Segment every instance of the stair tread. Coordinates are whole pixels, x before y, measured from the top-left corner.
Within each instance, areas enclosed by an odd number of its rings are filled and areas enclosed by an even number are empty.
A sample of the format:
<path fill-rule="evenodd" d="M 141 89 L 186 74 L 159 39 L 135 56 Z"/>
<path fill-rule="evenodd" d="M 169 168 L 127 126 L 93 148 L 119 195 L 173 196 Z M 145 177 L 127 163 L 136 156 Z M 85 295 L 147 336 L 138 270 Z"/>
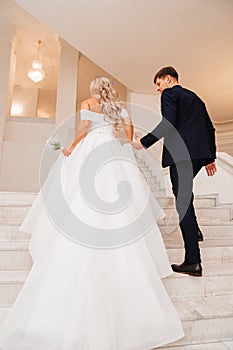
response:
<path fill-rule="evenodd" d="M 199 245 L 201 249 L 216 248 L 229 247 L 233 247 L 233 240 L 229 238 L 230 239 L 204 239 L 204 241 L 203 242 L 199 242 Z M 164 238 L 164 234 L 163 233 L 163 237 L 165 245 L 167 249 L 184 249 L 183 246 L 184 244 L 182 240 L 177 241 L 169 239 Z"/>
<path fill-rule="evenodd" d="M 232 350 L 233 348 L 233 341 L 226 341 L 222 342 L 210 342 L 205 344 L 201 343 L 200 344 L 196 344 L 181 346 L 162 347 L 157 348 L 157 349 L 166 350 Z"/>
<path fill-rule="evenodd" d="M 202 248 L 221 247 L 232 247 L 233 245 L 233 239 L 232 241 L 233 236 L 232 234 L 232 238 L 224 239 L 226 238 L 220 239 L 209 239 L 204 238 L 204 241 L 199 244 L 201 249 Z M 166 247 L 171 249 L 178 248 L 183 248 L 183 242 L 181 238 L 177 238 L 176 240 L 165 236 L 165 234 L 163 234 L 163 236 L 164 242 Z"/>
<path fill-rule="evenodd" d="M 11 250 L 16 248 L 17 249 L 27 249 L 28 247 L 29 242 L 30 238 L 29 239 L 7 240 L 0 240 L 0 250 Z M 201 248 L 226 247 L 233 247 L 233 241 L 231 238 L 215 239 L 205 239 L 205 237 L 203 242 L 200 242 L 200 246 Z M 173 234 L 171 233 L 163 233 L 163 238 L 164 242 L 168 249 L 183 249 L 183 242 L 181 238 L 181 237 L 175 239 L 175 238 L 170 237 L 168 236 Z"/>
<path fill-rule="evenodd" d="M 1 241 L 0 244 L 0 250 L 27 250 L 28 248 L 28 244 L 29 242 L 24 240 L 20 240 L 14 241 L 15 240 L 10 241 L 10 240 L 8 241 Z"/>
<path fill-rule="evenodd" d="M 199 226 L 220 226 L 233 226 L 233 220 L 229 220 L 211 219 L 205 219 L 207 220 L 200 219 L 202 220 L 198 220 Z M 165 218 L 158 221 L 158 225 L 160 226 L 172 226 L 178 227 L 178 223 L 176 220 L 175 222 L 173 221 L 168 225 L 168 221 L 166 221 L 170 218 L 166 217 Z"/>
<path fill-rule="evenodd" d="M 37 194 L 38 193 L 24 192 L 1 192 L 0 190 L 0 207 L 5 206 L 26 206 L 31 205 L 35 198 Z"/>
<path fill-rule="evenodd" d="M 28 270 L 0 270 L 0 284 L 6 283 L 10 283 L 25 282 L 26 279 L 30 271 L 30 270 L 26 269 Z"/>
<path fill-rule="evenodd" d="M 29 239 L 17 240 L 12 240 L 0 240 L 0 250 L 23 250 L 28 249 Z M 204 242 L 200 242 L 200 246 L 202 249 L 215 248 L 229 247 L 233 248 L 233 240 L 231 239 L 205 239 Z M 183 249 L 183 241 L 181 240 L 178 241 L 163 237 L 164 241 L 165 244 L 168 250 L 177 249 Z M 162 235 L 165 236 L 165 234 Z"/>
<path fill-rule="evenodd" d="M 202 264 L 203 271 L 203 275 L 202 278 L 200 278 L 193 279 L 193 278 L 185 274 L 175 273 L 165 278 L 168 279 L 190 279 L 190 282 L 199 283 L 197 282 L 202 280 L 201 279 L 206 277 L 219 276 L 233 276 L 233 262 L 224 262 L 218 263 L 208 262 Z"/>
<path fill-rule="evenodd" d="M 203 339 L 205 344 L 192 344 L 193 342 L 203 340 L 201 338 L 189 340 L 189 334 L 186 334 L 185 341 L 177 344 L 191 344 L 189 345 L 178 345 L 163 347 L 160 349 L 189 350 L 222 350 L 233 349 L 233 342 L 223 341 L 226 339 L 230 339 L 228 334 L 233 321 L 233 296 L 231 292 L 231 288 L 233 281 L 233 260 L 230 258 L 233 251 L 233 220 L 224 218 L 229 216 L 224 214 L 224 210 L 231 210 L 232 204 L 218 204 L 218 194 L 211 194 L 207 195 L 195 195 L 197 213 L 203 209 L 203 218 L 198 221 L 204 236 L 204 242 L 200 242 L 200 247 L 206 260 L 216 255 L 219 261 L 203 262 L 203 276 L 199 278 L 195 278 L 188 275 L 175 273 L 163 279 L 166 288 L 173 291 L 171 299 L 186 327 L 188 324 L 195 328 L 196 324 L 203 325 L 208 325 L 219 320 L 221 324 L 227 325 L 228 329 L 222 338 L 216 338 L 217 343 L 205 343 L 215 340 L 210 338 Z M 0 219 L 0 228 L 2 235 L 2 239 L 0 239 L 0 251 L 11 251 L 12 256 L 20 259 L 20 265 L 14 265 L 14 269 L 10 269 L 12 265 L 1 263 L 8 268 L 0 271 L 0 287 L 4 291 L 12 290 L 13 295 L 26 280 L 31 268 L 23 262 L 21 256 L 28 256 L 23 252 L 28 250 L 30 236 L 21 239 L 17 235 L 17 231 L 22 222 L 19 217 L 4 219 Z M 29 207 L 38 193 L 4 192 L 0 192 L 0 207 L 6 207 L 16 208 L 15 214 L 20 213 L 25 209 L 17 209 L 17 207 Z M 176 230 L 171 233 L 163 233 L 163 237 L 168 253 L 174 258 L 180 258 L 184 251 L 180 230 L 175 221 Z M 11 308 L 10 306 L 3 306 L 10 300 L 6 298 L 0 307 L 0 322 L 2 322 Z M 165 201 L 161 199 L 164 204 L 164 209 L 170 211 L 174 208 L 174 196 L 168 196 Z M 165 219 L 157 223 L 163 232 L 170 226 L 167 223 L 170 217 L 169 212 Z M 159 189 L 152 191 L 162 197 L 163 190 Z M 215 237 L 211 236 L 211 229 L 215 230 Z M 217 210 L 222 214 L 222 218 L 218 218 Z M 194 289 L 193 294 L 189 295 L 189 290 Z M 221 231 L 226 233 L 223 237 L 221 237 Z M 180 295 L 176 293 L 180 286 Z M 209 235 L 205 235 L 205 227 Z M 182 261 L 173 260 L 178 264 Z M 14 253 L 14 251 L 23 251 L 20 253 Z M 5 212 L 7 214 L 10 209 L 6 209 Z M 4 259 L 5 253 L 1 253 Z M 7 237 L 17 237 L 9 239 Z M 210 211 L 214 209 L 213 213 Z"/>
<path fill-rule="evenodd" d="M 213 219 L 214 218 L 204 219 L 202 218 L 197 220 L 200 226 L 233 226 L 233 220 L 227 219 L 229 220 L 223 219 L 217 219 L 219 218 Z M 3 226 L 20 226 L 23 220 L 14 220 L 10 219 L 8 220 L 0 218 L 0 227 Z M 168 216 L 164 218 L 166 219 L 162 219 L 158 221 L 158 224 L 161 226 L 168 225 L 168 220 L 170 220 L 170 218 Z M 177 220 L 175 221 L 169 222 L 169 225 L 176 225 L 177 227 Z"/>
<path fill-rule="evenodd" d="M 200 211 L 200 209 L 209 210 L 213 210 L 213 208 L 216 212 L 218 209 L 221 210 L 226 209 L 224 210 L 229 210 L 231 209 L 231 205 L 227 204 L 219 204 L 215 206 L 207 206 L 209 207 L 203 206 L 203 207 L 199 205 L 196 208 L 197 211 Z M 175 211 L 175 209 L 174 205 L 166 205 L 166 202 L 163 207 L 166 210 L 170 209 L 168 210 L 174 209 Z M 194 202 L 194 206 L 195 208 L 195 204 Z"/>
<path fill-rule="evenodd" d="M 233 262 L 224 262 L 222 263 L 207 263 L 203 264 L 203 274 L 202 278 L 207 278 L 213 276 L 233 276 Z M 5 270 L 0 270 L 0 284 L 6 282 L 25 281 L 29 272 L 30 272 L 30 269 L 3 269 Z M 191 284 L 192 282 L 197 283 L 199 282 L 197 281 L 201 281 L 201 278 L 194 279 L 187 275 L 183 274 L 173 273 L 173 274 L 163 279 L 163 280 L 172 279 L 189 279 Z"/>
<path fill-rule="evenodd" d="M 186 297 L 172 298 L 173 303 L 177 309 L 179 313 L 182 320 L 193 320 L 213 318 L 222 318 L 233 317 L 233 295 L 209 295 L 207 296 L 198 296 Z"/>
<path fill-rule="evenodd" d="M 220 295 L 222 296 L 217 296 L 199 297 L 195 296 L 187 298 L 186 297 L 172 298 L 171 299 L 179 314 L 183 322 L 184 321 L 194 321 L 206 319 L 225 318 L 233 318 L 233 295 Z M 12 307 L 8 306 L 0 306 L 0 319 L 4 318 L 7 312 Z"/>

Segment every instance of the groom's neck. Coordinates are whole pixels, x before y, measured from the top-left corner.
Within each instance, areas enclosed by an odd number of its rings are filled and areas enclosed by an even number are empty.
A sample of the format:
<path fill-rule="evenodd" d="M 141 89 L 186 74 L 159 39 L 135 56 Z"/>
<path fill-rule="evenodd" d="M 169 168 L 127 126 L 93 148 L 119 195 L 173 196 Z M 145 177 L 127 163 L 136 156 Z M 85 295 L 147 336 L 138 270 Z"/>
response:
<path fill-rule="evenodd" d="M 174 81 L 169 84 L 170 86 L 168 87 L 172 87 L 171 88 L 177 85 L 179 85 L 178 81 L 174 80 L 176 81 Z"/>

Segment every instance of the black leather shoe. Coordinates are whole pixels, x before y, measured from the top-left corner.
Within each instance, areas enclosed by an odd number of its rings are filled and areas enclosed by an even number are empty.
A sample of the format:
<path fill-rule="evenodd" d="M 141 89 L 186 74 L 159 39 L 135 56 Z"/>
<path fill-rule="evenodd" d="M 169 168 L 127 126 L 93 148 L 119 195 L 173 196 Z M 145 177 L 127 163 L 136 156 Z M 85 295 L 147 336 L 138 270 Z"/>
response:
<path fill-rule="evenodd" d="M 190 264 L 186 264 L 184 261 L 183 263 L 179 265 L 175 264 L 171 265 L 172 268 L 174 272 L 188 274 L 194 276 L 202 276 L 202 268 L 201 263 Z"/>
<path fill-rule="evenodd" d="M 202 233 L 199 228 L 198 233 L 198 241 L 204 241 L 204 238 Z"/>

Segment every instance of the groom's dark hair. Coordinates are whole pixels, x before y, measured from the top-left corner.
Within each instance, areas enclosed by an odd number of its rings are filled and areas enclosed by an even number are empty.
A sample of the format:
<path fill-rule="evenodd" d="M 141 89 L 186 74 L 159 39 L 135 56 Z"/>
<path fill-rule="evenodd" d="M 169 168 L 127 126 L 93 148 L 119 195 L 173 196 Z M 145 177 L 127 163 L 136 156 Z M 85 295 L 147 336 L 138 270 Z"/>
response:
<path fill-rule="evenodd" d="M 156 84 L 156 80 L 160 78 L 164 78 L 167 75 L 169 75 L 173 77 L 178 81 L 178 74 L 176 70 L 171 66 L 167 66 L 169 67 L 165 67 L 161 69 L 155 74 L 154 79 L 154 84 Z"/>

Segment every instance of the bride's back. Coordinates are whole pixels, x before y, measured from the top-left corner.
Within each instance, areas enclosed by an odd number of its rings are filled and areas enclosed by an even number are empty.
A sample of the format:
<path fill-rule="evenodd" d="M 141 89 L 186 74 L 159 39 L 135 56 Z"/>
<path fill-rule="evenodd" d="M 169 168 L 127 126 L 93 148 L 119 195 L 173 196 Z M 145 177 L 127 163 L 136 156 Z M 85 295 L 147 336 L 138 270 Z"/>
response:
<path fill-rule="evenodd" d="M 81 105 L 81 109 L 87 109 L 92 111 L 96 113 L 102 114 L 102 113 L 101 109 L 100 104 L 96 98 L 92 97 L 92 98 L 87 99 L 83 101 Z"/>

